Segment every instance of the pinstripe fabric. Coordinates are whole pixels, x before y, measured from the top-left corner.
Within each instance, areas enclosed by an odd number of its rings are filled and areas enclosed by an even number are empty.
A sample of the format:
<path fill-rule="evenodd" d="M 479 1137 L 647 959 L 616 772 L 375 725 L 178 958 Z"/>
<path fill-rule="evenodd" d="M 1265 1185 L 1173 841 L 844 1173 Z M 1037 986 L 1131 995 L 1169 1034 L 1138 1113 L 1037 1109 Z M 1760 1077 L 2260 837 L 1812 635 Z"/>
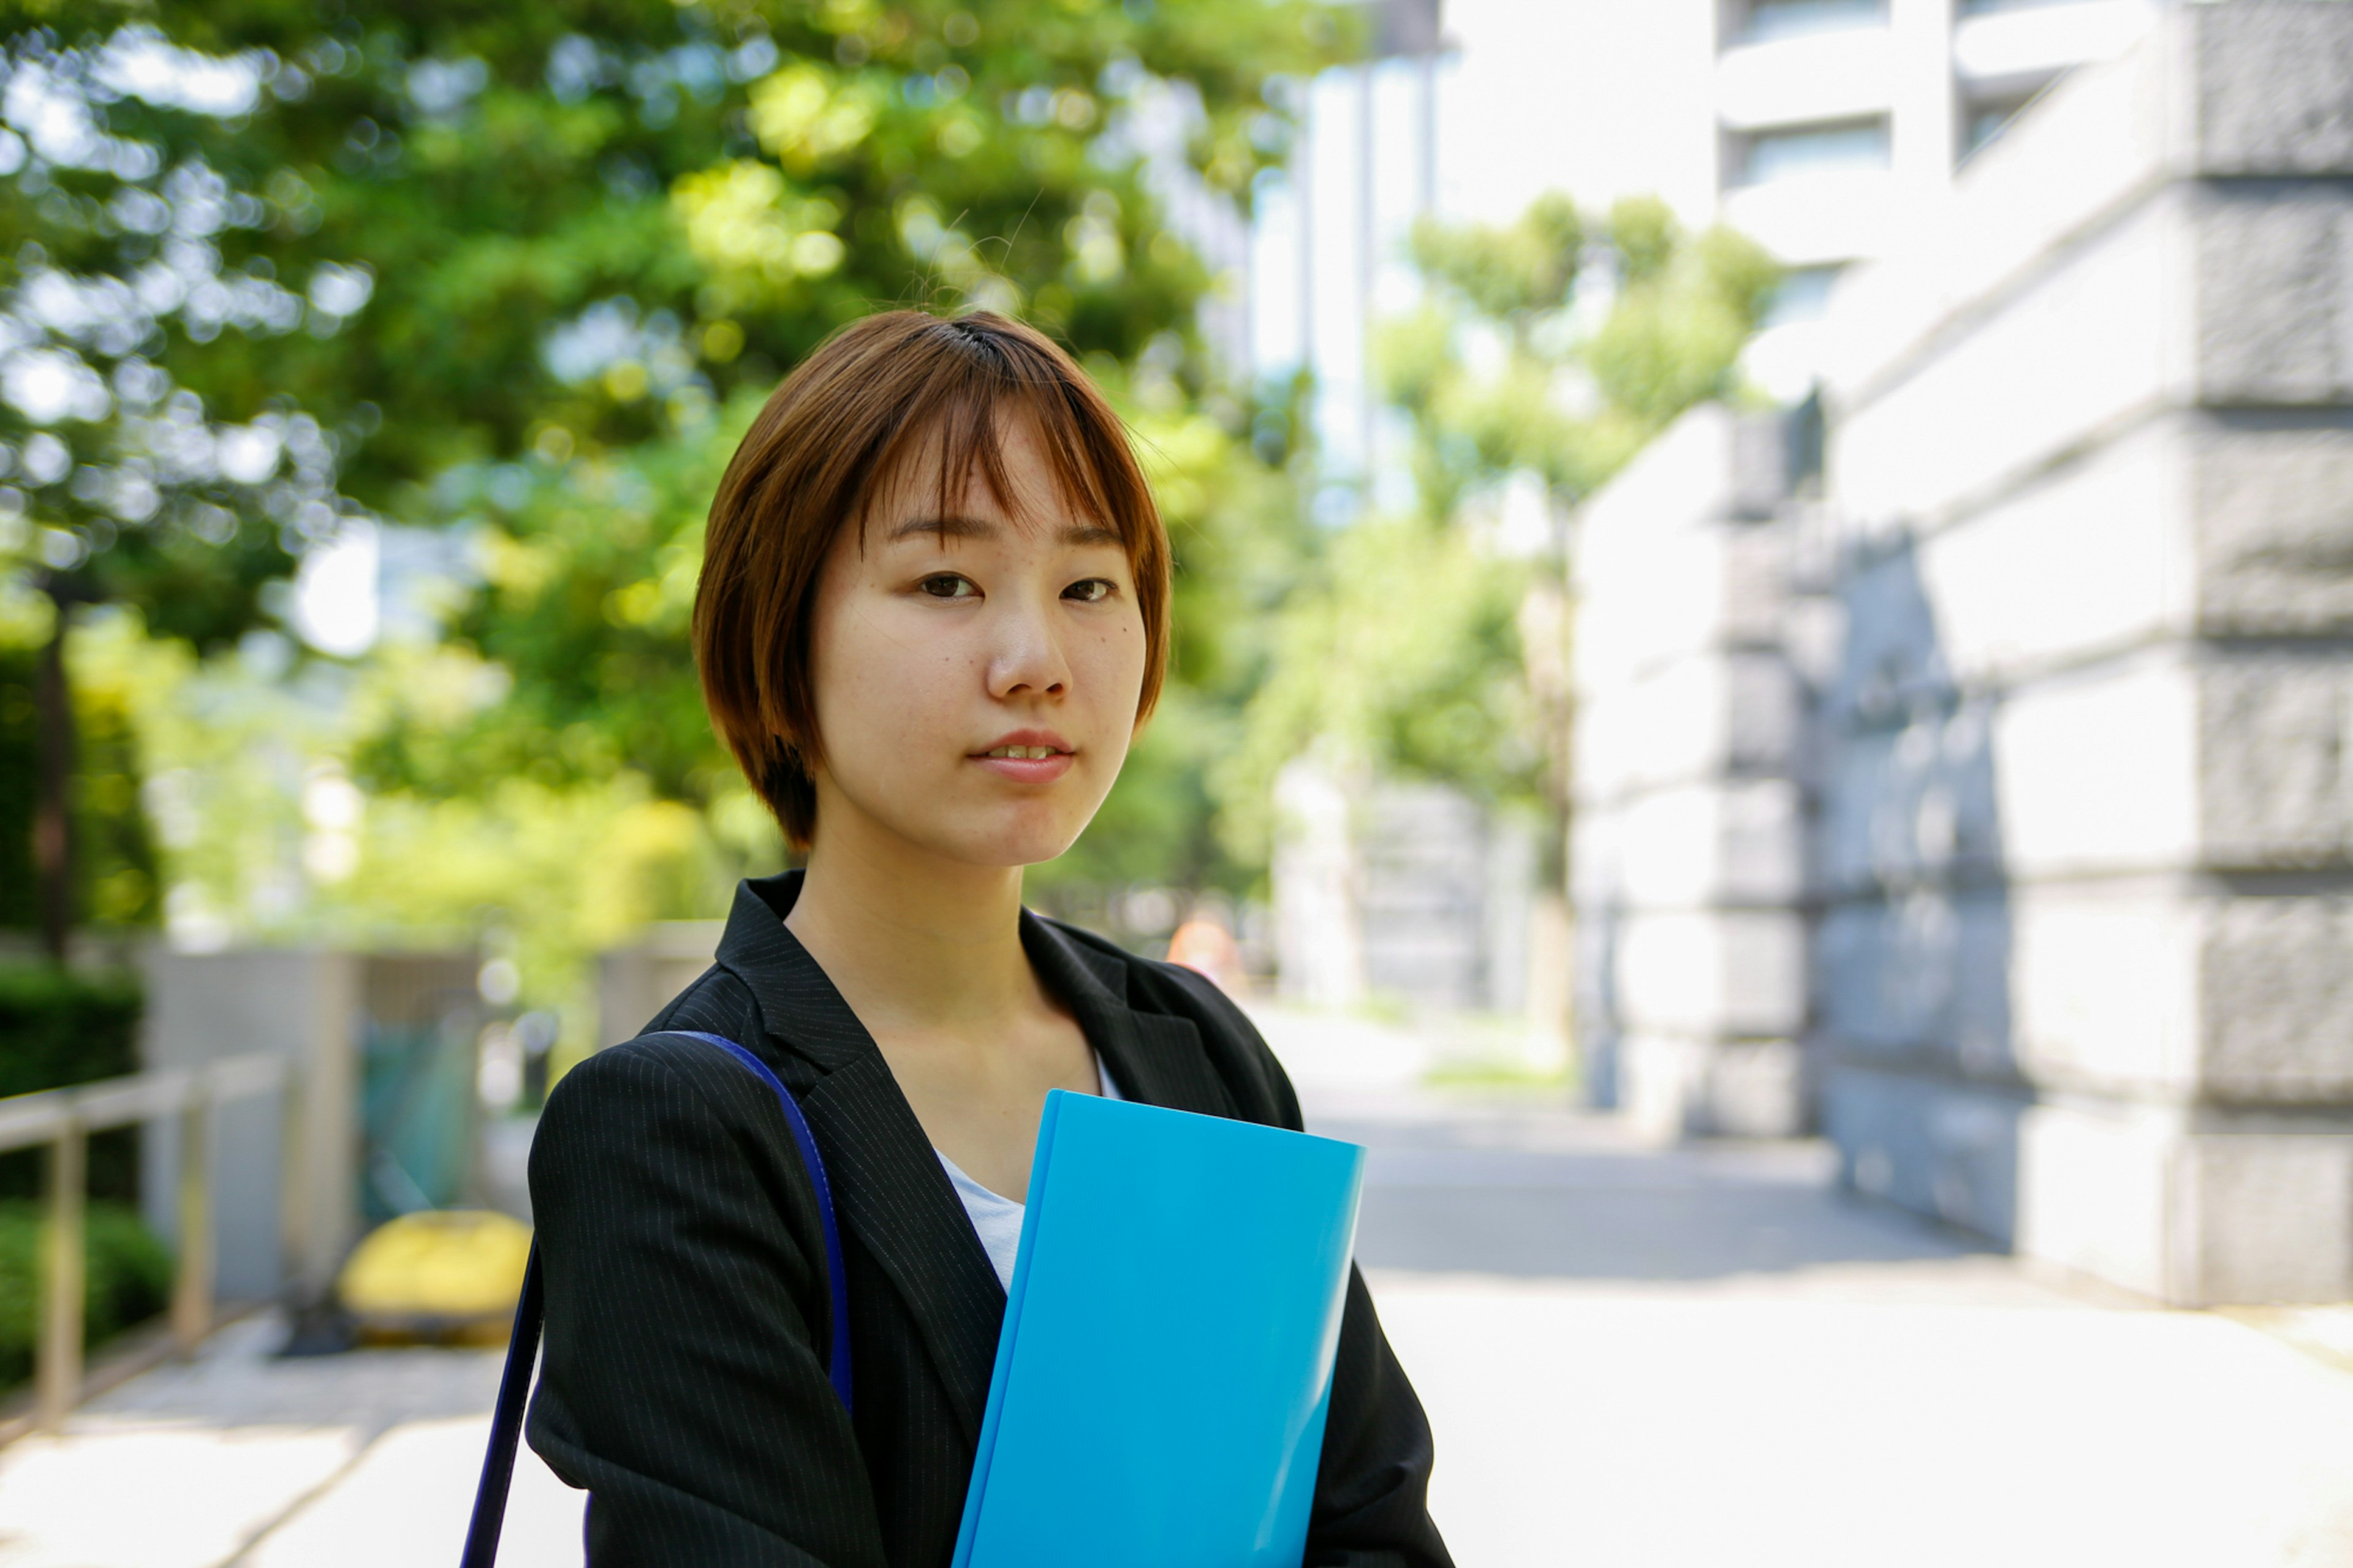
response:
<path fill-rule="evenodd" d="M 691 1042 L 644 1037 L 599 1054 L 567 1074 L 543 1114 L 530 1168 L 547 1297 L 545 1360 L 527 1435 L 559 1476 L 595 1493 L 588 1536 L 596 1567 L 939 1568 L 950 1561 L 1004 1310 L 1005 1296 L 959 1201 L 871 1038 L 781 920 L 798 889 L 797 874 L 742 885 L 714 966 L 649 1026 L 708 1032 L 744 1043 L 797 1094 L 830 1172 L 844 1249 L 858 1402 L 853 1426 L 826 1382 L 828 1292 L 815 1198 L 773 1094 L 724 1056 Z M 1065 1004 L 1132 1100 L 1297 1128 L 1301 1115 L 1288 1082 L 1246 1018 L 1200 976 L 1134 958 L 1088 935 L 1025 915 L 1022 940 L 1043 982 Z M 1432 1451 L 1426 1419 L 1385 1341 L 1360 1279 L 1351 1277 L 1306 1562 L 1313 1568 L 1440 1568 L 1450 1562 L 1423 1505 Z"/>

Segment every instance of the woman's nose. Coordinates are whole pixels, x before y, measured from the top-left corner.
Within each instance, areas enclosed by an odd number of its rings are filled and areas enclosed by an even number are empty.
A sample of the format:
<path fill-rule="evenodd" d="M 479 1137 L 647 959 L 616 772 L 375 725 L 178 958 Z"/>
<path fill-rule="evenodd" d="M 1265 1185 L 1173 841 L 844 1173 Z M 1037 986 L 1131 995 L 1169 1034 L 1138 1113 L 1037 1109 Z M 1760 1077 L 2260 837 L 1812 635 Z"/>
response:
<path fill-rule="evenodd" d="M 1070 682 L 1069 666 L 1050 606 L 1025 601 L 1001 611 L 992 626 L 994 646 L 990 652 L 989 686 L 991 695 L 1003 700 L 1026 692 L 1034 695 L 1062 695 Z"/>

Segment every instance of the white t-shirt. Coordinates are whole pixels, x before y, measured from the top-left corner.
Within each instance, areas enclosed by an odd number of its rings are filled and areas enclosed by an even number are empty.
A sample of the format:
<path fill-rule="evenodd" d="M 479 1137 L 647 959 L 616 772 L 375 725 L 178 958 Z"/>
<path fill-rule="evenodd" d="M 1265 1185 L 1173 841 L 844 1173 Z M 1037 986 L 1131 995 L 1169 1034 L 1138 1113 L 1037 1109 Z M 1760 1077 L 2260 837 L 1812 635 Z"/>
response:
<path fill-rule="evenodd" d="M 934 1151 L 964 1205 L 975 1230 L 1004 1287 L 1009 1291 L 1026 1205 L 1003 1196 L 984 1186 L 961 1171 L 947 1155 Z M 1096 1064 L 1103 1098 L 1116 1100 L 1124 1099 L 1098 1056 Z"/>

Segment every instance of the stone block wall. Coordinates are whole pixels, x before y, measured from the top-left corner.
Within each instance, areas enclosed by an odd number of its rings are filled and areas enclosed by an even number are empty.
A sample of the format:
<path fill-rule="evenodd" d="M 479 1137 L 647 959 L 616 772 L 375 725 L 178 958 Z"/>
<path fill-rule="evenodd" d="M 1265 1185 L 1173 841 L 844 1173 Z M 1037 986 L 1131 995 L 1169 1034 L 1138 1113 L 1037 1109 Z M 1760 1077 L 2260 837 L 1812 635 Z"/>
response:
<path fill-rule="evenodd" d="M 1636 1116 L 1691 1131 L 1819 1122 L 1837 1142 L 1852 1185 L 2153 1297 L 2181 1304 L 2353 1298 L 2353 7 L 2315 0 L 2239 0 L 2173 10 L 2134 54 L 2067 80 L 1968 166 L 1950 198 L 1833 301 L 1821 495 L 1795 501 L 1768 422 L 1697 410 L 1588 506 L 1583 528 L 1577 877 L 1581 1038 Z M 1718 1084 L 1772 1058 L 1792 1097 L 1775 1119 L 1720 1115 Z"/>
<path fill-rule="evenodd" d="M 2178 10 L 2134 56 L 2066 83 L 1978 163 L 1929 228 L 1844 292 L 1832 315 L 1848 348 L 1830 388 L 1829 507 L 1841 531 L 1844 651 L 1820 696 L 1826 754 L 1813 879 L 1821 920 L 1814 973 L 1822 1116 L 1855 1185 L 2015 1243 L 2023 1251 L 2176 1303 L 2353 1297 L 2353 792 L 2343 763 L 2353 680 L 2353 11 L 2329 4 L 2242 2 Z"/>
<path fill-rule="evenodd" d="M 1785 510 L 1788 437 L 1782 419 L 1706 407 L 1686 416 L 1579 517 L 1576 827 L 1570 863 L 1579 951 L 1577 1029 L 1587 1074 L 1600 1094 L 1653 1133 L 1786 1133 L 1804 1126 L 1808 1103 L 1801 1044 L 1807 1023 L 1804 898 L 1806 684 L 1786 645 L 1798 525 Z"/>

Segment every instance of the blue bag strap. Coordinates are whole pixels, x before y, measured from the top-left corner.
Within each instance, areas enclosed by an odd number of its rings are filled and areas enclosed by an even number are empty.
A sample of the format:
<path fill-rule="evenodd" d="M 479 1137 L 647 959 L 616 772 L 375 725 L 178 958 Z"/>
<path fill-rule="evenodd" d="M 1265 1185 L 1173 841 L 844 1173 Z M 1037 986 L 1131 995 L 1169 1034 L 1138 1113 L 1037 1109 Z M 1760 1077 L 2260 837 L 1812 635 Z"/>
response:
<path fill-rule="evenodd" d="M 494 1412 L 489 1444 L 461 1560 L 461 1568 L 493 1568 L 543 1324 L 544 1304 L 540 1261 L 535 1239 L 531 1248 Z M 776 1094 L 815 1190 L 823 1237 L 829 1296 L 828 1379 L 846 1412 L 852 1408 L 847 1288 L 841 1245 L 828 1179 L 822 1157 L 798 1103 L 776 1075 L 753 1053 L 733 1040 L 696 1031 L 664 1031 L 719 1046 L 765 1081 Z"/>
<path fill-rule="evenodd" d="M 814 1186 L 822 1232 L 829 1294 L 829 1380 L 845 1411 L 852 1409 L 851 1362 L 846 1274 L 840 1237 L 826 1166 L 802 1110 L 785 1084 L 765 1063 L 742 1045 L 717 1036 L 693 1031 L 668 1031 L 714 1045 L 729 1053 L 767 1084 L 776 1098 Z"/>
<path fill-rule="evenodd" d="M 493 1568 L 543 1321 L 543 1300 L 539 1259 L 535 1239 L 531 1248 L 493 1417 L 491 1436 L 461 1559 L 461 1568 Z"/>

